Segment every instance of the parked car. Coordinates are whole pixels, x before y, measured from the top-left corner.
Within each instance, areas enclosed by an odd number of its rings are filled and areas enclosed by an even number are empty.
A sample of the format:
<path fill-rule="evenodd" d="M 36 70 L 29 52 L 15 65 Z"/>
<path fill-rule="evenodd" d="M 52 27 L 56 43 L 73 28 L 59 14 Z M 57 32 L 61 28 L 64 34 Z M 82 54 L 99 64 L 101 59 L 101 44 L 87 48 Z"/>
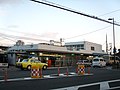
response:
<path fill-rule="evenodd" d="M 106 64 L 105 60 L 101 57 L 95 57 L 92 62 L 92 66 L 95 67 L 105 67 L 106 65 Z"/>
<path fill-rule="evenodd" d="M 82 64 L 86 66 L 84 67 L 90 67 L 92 63 L 88 60 L 77 60 L 79 61 L 75 64 Z"/>
<path fill-rule="evenodd" d="M 16 67 L 21 68 L 23 71 L 23 69 L 27 69 L 30 70 L 32 66 L 39 66 L 39 68 L 46 69 L 47 69 L 48 65 L 47 63 L 40 63 L 42 62 L 36 59 L 24 59 L 20 62 L 17 62 L 16 65 Z"/>
<path fill-rule="evenodd" d="M 114 56 L 112 55 L 104 55 L 103 57 L 106 61 L 106 66 L 112 66 L 114 63 L 119 64 L 120 62 L 120 57 L 116 56 L 115 55 L 115 59 L 114 61 Z"/>

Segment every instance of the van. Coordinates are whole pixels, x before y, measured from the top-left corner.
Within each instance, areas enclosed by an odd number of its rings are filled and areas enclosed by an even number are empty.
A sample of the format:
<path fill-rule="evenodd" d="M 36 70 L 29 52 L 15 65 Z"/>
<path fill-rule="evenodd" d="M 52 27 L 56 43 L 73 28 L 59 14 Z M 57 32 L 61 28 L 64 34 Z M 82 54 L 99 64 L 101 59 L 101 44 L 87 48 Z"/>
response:
<path fill-rule="evenodd" d="M 114 56 L 110 55 L 105 55 L 103 56 L 106 61 L 106 65 L 113 65 L 114 63 Z M 115 56 L 115 63 L 119 63 L 120 62 L 120 58 L 117 56 Z"/>
<path fill-rule="evenodd" d="M 105 67 L 106 65 L 106 64 L 105 60 L 101 57 L 95 57 L 92 62 L 92 66 L 95 67 Z"/>

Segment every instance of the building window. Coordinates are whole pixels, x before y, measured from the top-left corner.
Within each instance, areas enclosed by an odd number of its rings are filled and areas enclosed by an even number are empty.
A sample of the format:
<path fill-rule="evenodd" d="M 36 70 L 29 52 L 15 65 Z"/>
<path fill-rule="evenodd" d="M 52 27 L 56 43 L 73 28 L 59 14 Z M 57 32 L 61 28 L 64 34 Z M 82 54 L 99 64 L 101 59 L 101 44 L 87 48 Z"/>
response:
<path fill-rule="evenodd" d="M 81 44 L 80 47 L 84 47 L 84 44 Z"/>
<path fill-rule="evenodd" d="M 90 47 L 92 48 L 90 49 L 94 51 L 96 49 L 94 47 Z"/>

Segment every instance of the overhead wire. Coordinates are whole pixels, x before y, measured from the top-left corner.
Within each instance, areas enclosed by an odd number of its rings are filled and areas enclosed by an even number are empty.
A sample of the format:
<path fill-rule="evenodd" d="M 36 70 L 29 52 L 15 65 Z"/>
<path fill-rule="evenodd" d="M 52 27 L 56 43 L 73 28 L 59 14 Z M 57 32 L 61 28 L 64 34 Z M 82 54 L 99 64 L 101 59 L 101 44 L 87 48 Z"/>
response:
<path fill-rule="evenodd" d="M 40 41 L 49 43 L 49 40 L 42 39 L 38 39 L 42 37 L 40 34 L 30 33 L 23 32 L 19 31 L 11 30 L 13 29 L 0 28 L 2 30 L 6 31 L 6 30 L 11 32 L 11 31 L 16 33 L 23 34 L 25 36 L 20 36 L 10 35 L 6 35 L 6 37 L 12 38 L 16 38 L 17 40 L 20 39 L 32 41 L 32 40 L 35 41 Z M 1 33 L 1 34 L 5 36 L 5 34 Z M 31 37 L 32 35 L 32 39 Z M 47 33 L 47 35 L 48 35 L 48 34 Z M 33 37 L 34 36 L 36 37 Z M 29 41 L 29 43 L 30 43 L 30 42 Z M 31 41 L 31 43 L 32 43 L 32 42 Z"/>
<path fill-rule="evenodd" d="M 78 11 L 69 7 L 58 4 L 47 0 L 40 0 L 51 4 L 52 4 L 62 7 L 72 10 L 76 11 L 76 12 Z"/>
<path fill-rule="evenodd" d="M 7 40 L 14 42 L 16 42 L 16 40 L 11 39 L 5 36 L 3 36 L 1 35 L 0 37 Z"/>
<path fill-rule="evenodd" d="M 84 16 L 95 19 L 101 21 L 111 24 L 113 24 L 113 23 L 114 22 L 111 22 L 107 20 L 102 19 L 98 17 L 90 15 L 76 11 L 71 9 L 67 8 L 54 4 L 41 1 L 35 0 L 29 0 L 31 1 L 42 4 L 56 8 L 60 9 L 74 13 Z M 114 23 L 114 24 L 115 25 L 120 26 L 120 24 Z"/>
<path fill-rule="evenodd" d="M 75 10 L 71 8 L 64 6 L 63 6 L 59 4 L 57 4 L 53 2 L 51 2 L 47 0 L 41 0 L 50 4 L 45 4 L 47 5 L 59 8 L 65 10 L 79 14 L 89 17 L 90 16 L 83 13 L 78 12 Z M 19 38 L 27 40 L 41 41 L 45 41 L 50 42 L 46 40 L 42 40 L 28 37 L 16 36 L 4 35 L 4 37 L 2 37 L 2 38 L 10 40 L 15 42 L 15 40 L 9 39 L 10 38 Z M 64 40 L 74 38 L 86 35 L 93 33 L 98 31 L 103 30 L 109 27 L 108 25 L 107 27 L 105 27 L 101 29 L 100 29 L 90 32 L 80 35 L 72 36 L 74 37 L 67 38 Z M 120 9 L 112 11 L 111 12 L 100 15 L 98 16 L 102 16 L 112 13 L 119 11 L 120 11 Z M 28 33 L 18 32 L 20 33 L 31 35 L 34 35 L 29 33 L 29 34 Z M 91 17 L 90 15 L 91 19 L 93 17 L 95 17 L 94 20 L 96 18 L 97 20 L 97 17 L 93 16 Z M 38 2 L 40 1 L 34 0 L 30 0 L 33 1 Z M 35 34 L 37 36 L 41 36 L 36 34 Z M 44 4 L 46 3 L 41 3 Z M 53 5 L 48 5 L 51 4 Z M 9 38 L 7 38 L 8 36 Z M 55 5 L 57 6 L 54 6 Z M 57 7 L 58 6 L 60 7 Z M 67 9 L 66 10 L 66 8 L 67 8 Z M 0 32 L 0 34 L 1 34 L 1 33 Z"/>
<path fill-rule="evenodd" d="M 10 38 L 19 39 L 28 40 L 32 41 L 30 40 L 37 41 L 41 41 L 50 42 L 48 40 L 44 40 L 38 39 L 31 37 L 33 38 L 22 36 L 9 35 L 1 33 L 0 32 L 0 37 L 3 36 L 3 38 L 7 39 Z"/>
<path fill-rule="evenodd" d="M 105 29 L 111 27 L 111 25 L 110 25 L 108 26 L 107 26 L 103 28 L 96 30 L 86 33 L 80 35 L 72 36 L 74 37 L 65 38 L 65 40 L 68 39 L 74 38 L 86 35 L 97 32 L 98 31 L 104 30 Z"/>
<path fill-rule="evenodd" d="M 120 9 L 119 9 L 112 11 L 104 14 L 98 15 L 100 16 L 98 17 L 103 16 L 113 13 L 120 11 Z"/>
<path fill-rule="evenodd" d="M 6 30 L 11 32 L 11 31 L 16 33 L 20 33 L 28 36 L 30 35 L 31 36 L 36 36 L 40 37 L 40 34 L 30 33 L 27 32 L 26 34 L 26 32 L 16 31 L 12 29 L 0 28 L 0 30 L 2 30 L 6 31 Z"/>
<path fill-rule="evenodd" d="M 65 39 L 69 39 L 78 37 L 82 36 L 93 33 L 98 31 L 103 30 L 111 26 L 106 26 L 108 27 L 105 27 L 101 29 L 100 29 L 90 32 L 80 35 L 72 36 L 74 37 L 67 38 Z M 74 9 L 58 4 L 57 4 L 53 2 L 51 2 L 47 0 L 41 0 L 47 3 L 51 3 L 50 4 L 59 6 L 65 8 L 72 10 Z M 102 16 L 112 13 L 119 11 L 120 11 L 120 9 L 118 9 L 104 14 L 102 14 L 98 16 Z M 32 0 L 30 1 L 35 1 L 36 3 L 36 0 Z M 75 12 L 77 11 L 75 10 L 74 10 Z M 39 1 L 38 2 L 39 4 Z M 42 2 L 42 4 L 43 4 L 43 3 Z"/>

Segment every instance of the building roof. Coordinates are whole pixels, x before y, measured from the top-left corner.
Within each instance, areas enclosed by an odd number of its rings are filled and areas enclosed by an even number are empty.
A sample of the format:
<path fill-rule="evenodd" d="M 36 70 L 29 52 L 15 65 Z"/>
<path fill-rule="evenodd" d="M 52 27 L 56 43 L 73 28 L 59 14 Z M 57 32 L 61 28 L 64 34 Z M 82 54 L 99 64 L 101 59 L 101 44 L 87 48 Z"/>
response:
<path fill-rule="evenodd" d="M 24 45 L 18 46 L 14 46 L 8 49 L 8 52 L 13 52 L 11 51 L 15 52 L 13 51 L 19 51 L 23 50 L 28 51 L 38 51 L 47 52 L 51 52 L 64 53 L 69 53 L 80 54 L 80 52 L 78 51 L 71 51 L 66 49 L 68 48 L 61 46 L 50 45 L 44 44 L 35 44 L 33 45 Z"/>
<path fill-rule="evenodd" d="M 67 48 L 63 46 L 59 46 L 44 44 L 32 44 L 30 45 L 24 45 L 18 46 L 14 46 L 8 49 L 8 52 L 23 51 L 22 50 L 29 52 L 32 51 L 37 51 L 41 52 L 39 51 L 44 52 L 48 52 L 61 53 L 67 53 L 70 54 L 68 53 L 73 54 L 90 54 L 90 55 L 96 52 L 85 51 L 87 50 L 75 51 L 67 50 Z"/>
<path fill-rule="evenodd" d="M 67 42 L 66 41 L 65 46 L 70 45 L 77 45 L 81 44 L 90 43 L 98 45 L 102 45 L 100 44 L 99 44 L 87 41 L 79 41 L 77 42 Z"/>
<path fill-rule="evenodd" d="M 0 46 L 0 49 L 5 50 L 9 48 L 8 46 Z"/>

